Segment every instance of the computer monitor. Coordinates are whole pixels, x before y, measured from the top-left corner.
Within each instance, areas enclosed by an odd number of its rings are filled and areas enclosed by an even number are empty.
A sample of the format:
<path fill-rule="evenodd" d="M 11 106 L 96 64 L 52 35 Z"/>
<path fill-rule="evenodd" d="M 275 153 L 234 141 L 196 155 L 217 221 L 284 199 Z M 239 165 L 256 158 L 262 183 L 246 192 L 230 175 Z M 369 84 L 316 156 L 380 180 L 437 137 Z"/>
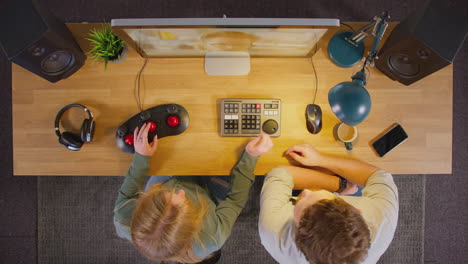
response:
<path fill-rule="evenodd" d="M 114 32 L 122 38 L 144 58 L 173 57 L 205 57 L 205 72 L 210 75 L 246 75 L 250 70 L 250 57 L 309 57 L 313 55 L 315 45 L 330 27 L 336 27 L 340 25 L 339 19 L 301 19 L 279 18 L 161 18 L 157 19 L 112 19 L 111 24 Z"/>

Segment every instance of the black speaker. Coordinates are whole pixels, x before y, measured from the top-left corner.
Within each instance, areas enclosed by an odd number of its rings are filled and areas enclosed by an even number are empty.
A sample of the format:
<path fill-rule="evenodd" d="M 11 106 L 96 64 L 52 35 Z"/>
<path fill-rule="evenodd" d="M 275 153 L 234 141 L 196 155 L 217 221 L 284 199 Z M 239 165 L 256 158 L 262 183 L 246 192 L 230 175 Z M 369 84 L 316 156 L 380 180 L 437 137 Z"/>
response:
<path fill-rule="evenodd" d="M 409 85 L 435 72 L 452 63 L 456 55 L 464 40 L 468 30 L 468 19 L 455 9 L 449 6 L 448 1 L 438 0 L 433 0 L 427 2 L 419 9 L 414 12 L 402 21 L 394 29 L 381 49 L 375 62 L 377 68 L 386 75 L 392 79 L 398 81 L 403 84 Z"/>
<path fill-rule="evenodd" d="M 83 66 L 86 57 L 63 22 L 59 21 L 55 16 L 39 5 L 38 1 L 32 0 L 8 0 L 0 6 L 0 45 L 3 49 L 9 60 L 51 82 L 56 82 L 69 76 Z"/>

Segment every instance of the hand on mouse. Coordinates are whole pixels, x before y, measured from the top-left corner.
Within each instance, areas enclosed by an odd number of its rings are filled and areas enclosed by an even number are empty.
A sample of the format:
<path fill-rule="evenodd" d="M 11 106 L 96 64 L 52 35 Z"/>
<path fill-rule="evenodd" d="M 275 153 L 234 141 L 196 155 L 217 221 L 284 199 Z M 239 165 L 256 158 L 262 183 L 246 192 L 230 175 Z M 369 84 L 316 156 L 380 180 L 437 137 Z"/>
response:
<path fill-rule="evenodd" d="M 271 140 L 270 136 L 265 133 L 261 132 L 263 133 L 259 136 L 251 140 L 247 145 L 245 149 L 247 153 L 251 155 L 252 156 L 257 157 L 266 153 L 272 148 L 273 144 L 272 140 Z"/>
<path fill-rule="evenodd" d="M 148 123 L 144 123 L 140 130 L 137 126 L 134 131 L 134 144 L 135 152 L 141 154 L 139 155 L 148 156 L 153 156 L 157 148 L 158 142 L 157 135 L 155 135 L 153 140 L 152 143 L 148 143 L 148 133 L 150 126 Z"/>
<path fill-rule="evenodd" d="M 318 166 L 320 165 L 320 161 L 323 155 L 310 145 L 308 144 L 301 144 L 299 145 L 295 145 L 287 149 L 285 153 L 287 155 L 301 164 L 307 166 Z"/>

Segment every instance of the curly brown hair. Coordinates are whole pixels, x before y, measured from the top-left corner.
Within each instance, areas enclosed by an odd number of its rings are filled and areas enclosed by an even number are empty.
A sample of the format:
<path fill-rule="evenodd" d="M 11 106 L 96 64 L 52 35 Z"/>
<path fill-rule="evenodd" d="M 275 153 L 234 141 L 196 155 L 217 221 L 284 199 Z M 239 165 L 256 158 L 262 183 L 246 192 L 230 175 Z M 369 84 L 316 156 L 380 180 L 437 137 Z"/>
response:
<path fill-rule="evenodd" d="M 366 223 L 358 210 L 340 198 L 324 199 L 317 202 L 304 209 L 304 211 L 295 234 L 295 241 L 297 246 L 304 254 L 309 262 L 319 264 L 352 264 L 359 263 L 366 257 L 370 244 L 370 232 Z"/>

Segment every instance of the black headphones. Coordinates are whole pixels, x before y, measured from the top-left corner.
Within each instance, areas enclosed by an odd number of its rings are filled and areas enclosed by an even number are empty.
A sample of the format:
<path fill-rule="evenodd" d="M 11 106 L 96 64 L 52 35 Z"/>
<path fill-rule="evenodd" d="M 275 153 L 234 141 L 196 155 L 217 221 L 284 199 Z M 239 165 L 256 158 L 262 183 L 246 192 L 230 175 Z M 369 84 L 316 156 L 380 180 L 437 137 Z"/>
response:
<path fill-rule="evenodd" d="M 58 113 L 55 120 L 55 132 L 59 138 L 59 143 L 64 146 L 70 150 L 76 151 L 80 150 L 85 142 L 91 142 L 93 138 L 94 134 L 95 127 L 95 123 L 93 120 L 93 116 L 90 110 L 84 106 L 80 104 L 71 104 L 62 108 Z M 73 133 L 69 132 L 65 132 L 61 133 L 59 129 L 59 123 L 62 116 L 65 111 L 74 107 L 76 107 L 84 109 L 90 117 L 83 121 L 81 128 L 81 135 L 77 135 Z"/>

